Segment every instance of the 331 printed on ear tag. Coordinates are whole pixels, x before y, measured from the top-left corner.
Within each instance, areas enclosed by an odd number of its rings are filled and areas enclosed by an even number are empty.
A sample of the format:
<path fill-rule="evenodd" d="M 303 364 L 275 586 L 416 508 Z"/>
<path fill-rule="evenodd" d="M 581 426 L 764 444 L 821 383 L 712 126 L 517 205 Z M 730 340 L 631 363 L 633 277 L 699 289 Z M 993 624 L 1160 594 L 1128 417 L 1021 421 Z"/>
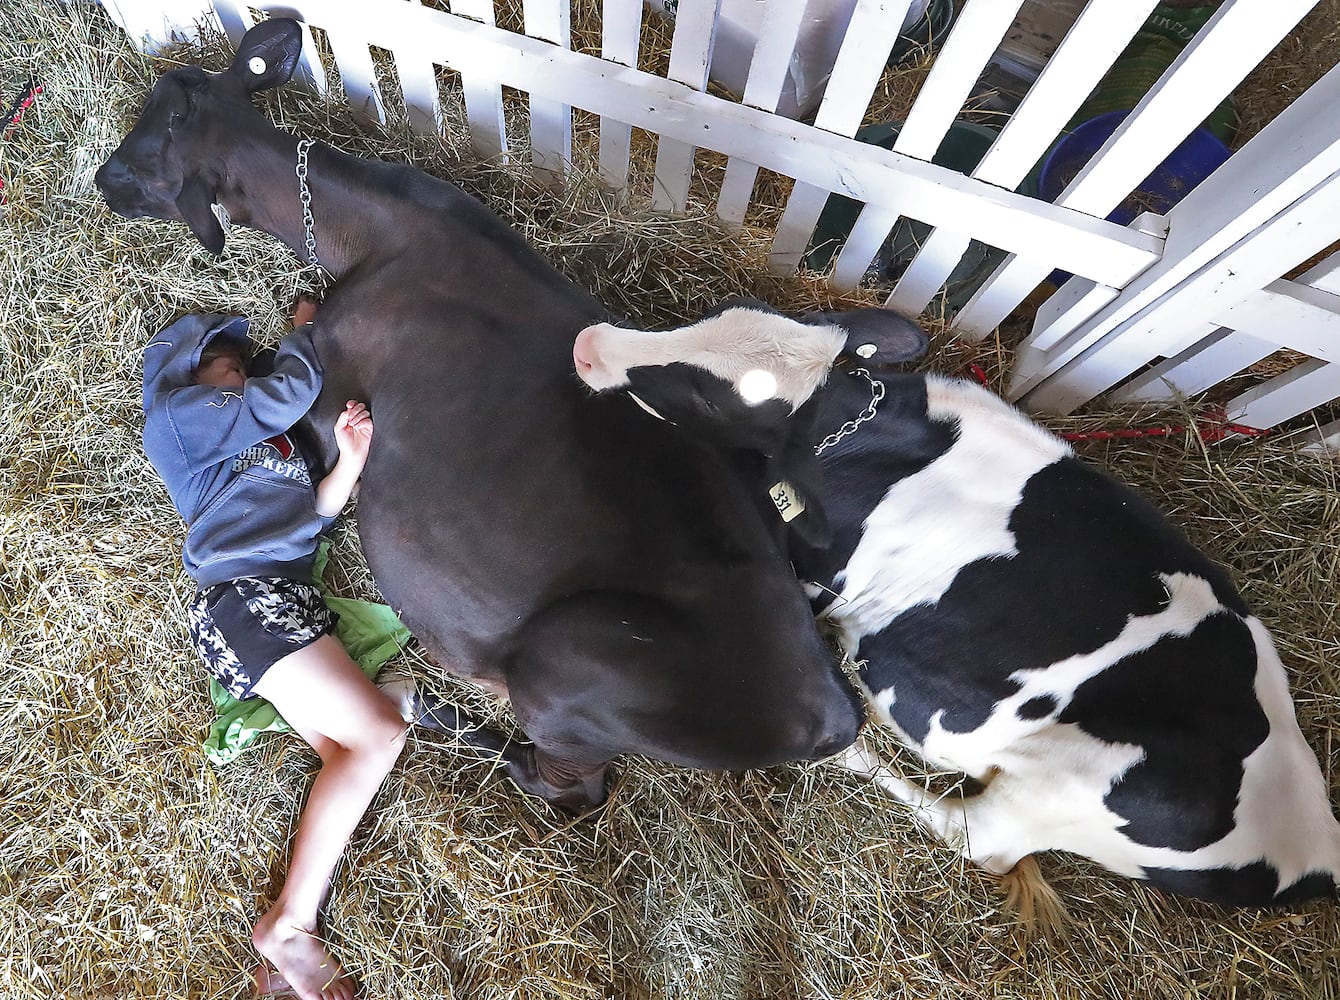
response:
<path fill-rule="evenodd" d="M 805 503 L 793 486 L 785 481 L 772 485 L 769 492 L 770 498 L 776 507 L 784 522 L 788 523 L 805 511 Z"/>

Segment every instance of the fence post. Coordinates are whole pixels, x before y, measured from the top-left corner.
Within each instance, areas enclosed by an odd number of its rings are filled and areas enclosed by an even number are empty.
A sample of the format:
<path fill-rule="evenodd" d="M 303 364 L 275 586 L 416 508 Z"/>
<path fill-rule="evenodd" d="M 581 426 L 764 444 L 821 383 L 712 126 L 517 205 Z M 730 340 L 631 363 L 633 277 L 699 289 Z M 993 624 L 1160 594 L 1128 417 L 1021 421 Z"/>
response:
<path fill-rule="evenodd" d="M 542 184 L 560 188 L 572 159 L 571 108 L 567 105 L 550 99 L 532 91 L 530 97 L 530 118 L 532 159 L 535 177 Z M 526 34 L 550 42 L 564 49 L 571 48 L 571 26 L 569 0 L 523 0 L 524 23 Z"/>
<path fill-rule="evenodd" d="M 715 36 L 715 29 L 722 0 L 680 0 L 676 14 L 667 78 L 701 92 L 706 89 Z M 652 201 L 652 210 L 664 212 L 683 212 L 686 206 L 688 190 L 693 170 L 695 145 L 662 136 L 658 145 Z"/>
<path fill-rule="evenodd" d="M 909 9 L 911 0 L 858 0 L 838 54 L 814 122 L 816 128 L 849 137 L 857 131 Z M 777 274 L 788 274 L 797 270 L 830 192 L 798 181 L 793 188 L 770 249 L 769 266 Z"/>

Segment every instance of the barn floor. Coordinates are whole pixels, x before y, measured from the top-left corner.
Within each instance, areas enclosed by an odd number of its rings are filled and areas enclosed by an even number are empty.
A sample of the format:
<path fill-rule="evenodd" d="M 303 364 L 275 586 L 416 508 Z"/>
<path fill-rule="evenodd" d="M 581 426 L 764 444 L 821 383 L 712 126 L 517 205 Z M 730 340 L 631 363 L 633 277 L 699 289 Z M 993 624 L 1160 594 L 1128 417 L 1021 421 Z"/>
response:
<path fill-rule="evenodd" d="M 290 252 L 262 234 L 235 232 L 223 257 L 214 260 L 179 225 L 113 218 L 95 193 L 91 175 L 123 134 L 162 68 L 138 56 L 94 7 L 19 0 L 0 27 L 0 93 L 7 102 L 31 73 L 45 82 L 43 97 L 0 149 L 9 210 L 0 223 L 0 657 L 0 996 L 12 1000 L 242 997 L 254 961 L 247 932 L 282 880 L 291 828 L 317 760 L 295 737 L 274 738 L 218 771 L 199 752 L 211 709 L 184 628 L 179 520 L 140 451 L 139 350 L 155 331 L 185 310 L 220 310 L 251 316 L 256 332 L 275 339 L 303 279 Z M 619 763 L 613 802 L 593 819 L 568 823 L 430 735 L 415 738 L 357 834 L 332 892 L 327 934 L 373 998 L 760 1000 L 764 998 L 1098 998 L 1156 1000 L 1340 997 L 1340 905 L 1318 903 L 1294 913 L 1228 911 L 1162 896 L 1069 856 L 1042 860 L 1076 920 L 1067 941 L 1023 941 L 1003 914 L 995 882 L 920 835 L 902 810 L 859 782 L 822 764 L 716 776 L 630 759 Z M 1207 448 L 1182 438 L 1082 446 L 1082 453 L 1157 500 L 1189 534 L 1228 566 L 1276 637 L 1291 671 L 1299 718 L 1340 805 L 1340 626 L 1335 609 L 1340 507 L 1336 464 L 1297 457 L 1283 438 Z M 401 125 L 367 136 L 334 110 L 287 89 L 266 107 L 281 125 L 356 152 L 421 163 L 483 198 L 575 277 L 636 320 L 650 325 L 694 315 L 726 294 L 754 294 L 791 309 L 829 304 L 822 282 L 768 276 L 758 229 L 730 238 L 709 225 L 709 206 L 678 222 L 609 206 L 582 184 L 561 201 L 496 166 L 468 166 L 459 122 L 443 146 L 409 138 Z M 331 582 L 338 593 L 373 594 L 349 518 L 339 530 Z M 927 366 L 952 373 L 972 359 L 997 378 L 1009 356 L 998 342 L 972 351 L 941 336 Z M 401 664 L 506 725 L 506 715 L 448 681 L 412 651 Z M 1059 428 L 1113 426 L 1130 416 L 1098 412 L 1052 424 Z"/>

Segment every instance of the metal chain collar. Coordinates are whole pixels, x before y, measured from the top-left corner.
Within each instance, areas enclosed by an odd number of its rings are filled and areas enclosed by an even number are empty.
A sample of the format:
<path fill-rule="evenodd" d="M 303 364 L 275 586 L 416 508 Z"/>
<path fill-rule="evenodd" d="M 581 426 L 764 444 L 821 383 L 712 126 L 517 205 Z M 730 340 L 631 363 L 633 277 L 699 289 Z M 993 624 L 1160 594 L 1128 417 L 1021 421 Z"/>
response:
<path fill-rule="evenodd" d="M 837 431 L 824 438 L 815 449 L 816 456 L 852 433 L 862 424 L 874 418 L 876 414 L 877 407 L 884 397 L 885 389 L 883 383 L 872 378 L 865 368 L 855 368 L 850 374 L 864 376 L 871 386 L 872 396 L 871 401 L 857 417 L 844 423 Z"/>
<path fill-rule="evenodd" d="M 300 139 L 297 145 L 296 175 L 299 183 L 299 193 L 302 206 L 305 231 L 305 247 L 309 263 L 315 271 L 322 286 L 326 285 L 326 272 L 318 260 L 314 230 L 314 219 L 311 207 L 311 194 L 308 184 L 308 152 L 314 143 L 313 139 Z"/>

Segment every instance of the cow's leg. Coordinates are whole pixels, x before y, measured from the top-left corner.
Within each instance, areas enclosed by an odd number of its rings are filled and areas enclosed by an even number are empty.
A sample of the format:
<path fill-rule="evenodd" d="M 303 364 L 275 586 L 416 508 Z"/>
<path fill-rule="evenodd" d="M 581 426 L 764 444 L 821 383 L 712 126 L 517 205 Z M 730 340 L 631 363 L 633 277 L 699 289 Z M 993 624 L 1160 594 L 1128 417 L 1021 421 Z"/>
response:
<path fill-rule="evenodd" d="M 1026 826 L 1010 808 L 1009 779 L 991 780 L 973 795 L 954 791 L 941 795 L 896 774 L 860 741 L 828 761 L 865 777 L 912 809 L 914 817 L 920 826 L 977 865 L 1000 877 L 1007 909 L 1013 912 L 1026 933 L 1042 933 L 1050 936 L 1064 933 L 1070 918 L 1061 899 L 1046 881 L 1031 853 L 1046 847 L 1031 840 Z"/>
<path fill-rule="evenodd" d="M 913 816 L 921 827 L 941 841 L 959 851 L 970 861 L 997 875 L 1007 874 L 1022 857 L 1042 847 L 1029 844 L 1005 804 L 1001 785 L 993 781 L 974 794 L 965 794 L 958 790 L 939 794 L 897 774 L 862 742 L 858 742 L 830 760 L 841 767 L 867 778 L 913 810 Z"/>
<path fill-rule="evenodd" d="M 607 763 L 621 753 L 634 752 L 672 762 L 703 766 L 711 746 L 732 735 L 715 715 L 720 699 L 704 688 L 701 664 L 707 655 L 695 641 L 696 632 L 686 620 L 659 600 L 620 592 L 591 592 L 558 601 L 528 623 L 504 671 L 515 715 L 534 748 L 526 748 L 508 770 L 522 788 L 568 810 L 586 810 L 601 804 L 606 796 L 605 780 Z"/>
<path fill-rule="evenodd" d="M 454 704 L 417 685 L 413 678 L 407 676 L 386 679 L 377 685 L 395 704 L 405 722 L 449 735 L 481 760 L 501 765 L 518 786 L 566 810 L 579 812 L 600 804 L 605 798 L 603 779 L 606 764 L 589 765 L 584 769 L 575 767 L 571 761 L 552 759 L 531 744 L 518 742 L 490 728 Z"/>

